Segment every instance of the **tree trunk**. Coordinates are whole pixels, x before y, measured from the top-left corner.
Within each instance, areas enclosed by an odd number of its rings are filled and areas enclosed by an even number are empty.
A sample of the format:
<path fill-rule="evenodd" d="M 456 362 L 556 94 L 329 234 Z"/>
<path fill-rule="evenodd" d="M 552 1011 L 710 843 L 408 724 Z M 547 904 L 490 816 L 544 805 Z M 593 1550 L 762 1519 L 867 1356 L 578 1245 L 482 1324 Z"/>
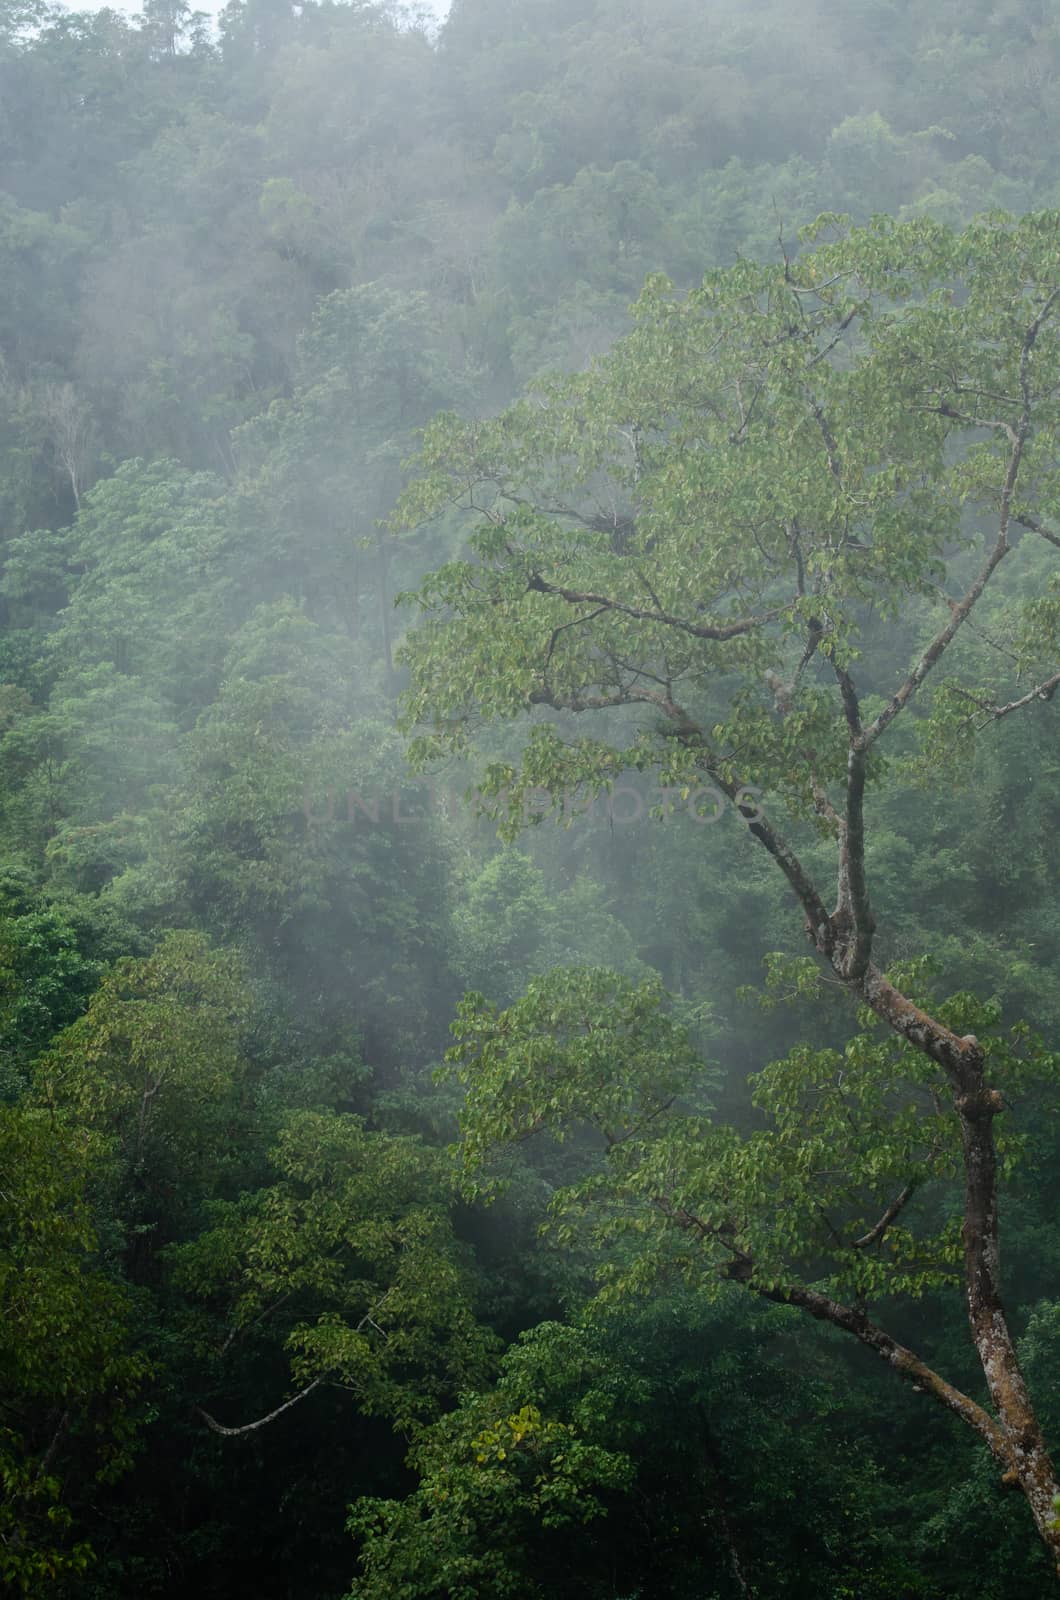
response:
<path fill-rule="evenodd" d="M 820 956 L 840 981 L 903 1039 L 941 1066 L 948 1081 L 961 1130 L 965 1184 L 963 1231 L 965 1294 L 969 1325 L 1000 1431 L 1005 1480 L 1023 1489 L 1039 1533 L 1052 1555 L 1060 1577 L 1060 1533 L 1055 1502 L 1060 1487 L 1020 1366 L 1003 1307 L 1000 1276 L 997 1155 L 992 1120 L 1003 1108 L 1002 1096 L 985 1081 L 983 1049 L 974 1035 L 958 1036 L 899 992 L 869 959 L 874 928 L 863 867 L 861 760 L 848 771 L 848 817 L 839 823 L 840 863 L 838 905 L 832 914 L 825 913 L 818 892 L 783 838 L 759 815 L 748 823 L 751 832 L 780 865 L 804 909 L 809 935 Z M 879 1349 L 880 1345 L 860 1328 L 820 1307 L 805 1306 L 812 1314 L 837 1323 Z M 993 1444 L 983 1427 L 959 1406 L 950 1406 Z M 849 718 L 855 739 L 860 736 L 856 705 L 851 705 Z M 911 1375 L 900 1358 L 894 1360 L 899 1370 Z"/>
<path fill-rule="evenodd" d="M 909 1001 L 871 965 L 855 987 L 858 993 L 889 1026 L 941 1065 L 949 1081 L 961 1130 L 965 1179 L 963 1228 L 965 1292 L 969 1325 L 1005 1445 L 1007 1482 L 1018 1483 L 1027 1499 L 1040 1535 L 1052 1554 L 1060 1577 L 1060 1532 L 1054 1500 L 1060 1489 L 1009 1330 L 1001 1296 L 997 1156 L 992 1120 L 1003 1108 L 1003 1098 L 984 1078 L 984 1052 L 974 1035 L 958 1037 Z"/>
<path fill-rule="evenodd" d="M 970 1327 L 996 1413 L 1004 1429 L 1011 1459 L 1007 1480 L 1017 1482 L 1025 1494 L 1042 1539 L 1050 1549 L 1060 1576 L 1060 1537 L 1055 1500 L 1060 1488 L 1023 1375 L 1007 1324 L 1000 1293 L 996 1150 L 992 1120 L 1000 1108 L 1000 1096 L 983 1083 L 981 1052 L 974 1069 L 979 1084 L 966 1094 L 954 1096 L 961 1124 L 965 1171 L 965 1215 L 963 1227 L 966 1299 Z"/>

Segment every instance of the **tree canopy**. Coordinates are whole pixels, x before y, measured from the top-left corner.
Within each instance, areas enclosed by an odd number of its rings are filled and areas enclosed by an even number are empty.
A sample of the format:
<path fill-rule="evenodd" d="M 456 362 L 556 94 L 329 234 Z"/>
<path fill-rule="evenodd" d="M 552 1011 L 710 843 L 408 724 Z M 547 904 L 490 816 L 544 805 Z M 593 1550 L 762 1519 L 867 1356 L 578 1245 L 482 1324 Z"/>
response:
<path fill-rule="evenodd" d="M 442 418 L 425 435 L 422 479 L 404 498 L 406 522 L 455 502 L 474 518 L 470 554 L 427 579 L 416 598 L 427 618 L 409 640 L 409 723 L 430 722 L 417 753 L 465 752 L 475 722 L 543 710 L 612 719 L 613 730 L 576 736 L 550 718 L 533 720 L 518 762 L 492 764 L 483 782 L 517 820 L 530 790 L 542 791 L 564 815 L 572 794 L 610 787 L 626 772 L 655 774 L 663 801 L 710 783 L 780 870 L 803 914 L 806 935 L 829 974 L 897 1037 L 898 1047 L 859 1036 L 840 1053 L 800 1049 L 763 1075 L 757 1100 L 775 1129 L 739 1142 L 695 1118 L 658 1143 L 644 1134 L 670 1102 L 667 1074 L 654 1062 L 643 1085 L 640 1047 L 614 1029 L 614 1003 L 583 1003 L 584 1044 L 568 1057 L 556 1037 L 563 1009 L 545 1001 L 545 1028 L 515 1008 L 468 1015 L 468 1155 L 547 1125 L 587 1121 L 602 1131 L 621 1185 L 687 1234 L 724 1275 L 848 1330 L 972 1426 L 1027 1496 L 1042 1538 L 1056 1550 L 1059 1490 L 1003 1312 L 998 1254 L 998 1153 L 992 1124 L 1028 1068 L 1055 1079 L 1057 1061 L 1038 1045 L 1013 1053 L 985 1042 L 997 1009 L 958 998 L 939 1012 L 878 966 L 869 856 L 873 788 L 888 781 L 883 743 L 923 688 L 913 747 L 930 768 L 955 743 L 960 760 L 976 728 L 1051 700 L 1060 681 L 1055 578 L 1039 557 L 1060 545 L 1056 528 L 1060 217 L 986 218 L 956 236 L 938 223 L 881 221 L 768 267 L 733 267 L 679 300 L 665 282 L 651 283 L 635 309 L 635 331 L 584 374 L 548 385 L 484 425 Z M 899 1285 L 916 1294 L 951 1277 L 958 1241 L 950 1229 L 919 1240 L 907 1230 L 907 1206 L 919 1187 L 961 1164 L 965 1189 L 961 1233 L 968 1317 L 996 1418 L 954 1389 L 873 1322 L 868 1307 Z M 915 605 L 922 632 L 896 683 L 879 664 L 881 629 Z M 1004 667 L 987 678 L 958 648 L 984 608 Z M 812 861 L 780 831 L 775 805 L 814 837 Z M 997 577 L 1016 545 L 1033 579 Z M 614 1103 L 607 1078 L 618 1063 L 626 1073 Z M 829 911 L 821 873 L 827 861 L 835 887 Z M 814 244 L 838 219 L 821 218 L 807 239 Z M 792 1281 L 800 1257 L 811 1284 Z"/>
<path fill-rule="evenodd" d="M 0 1575 L 12 1592 L 83 1600 L 581 1595 L 642 1600 L 820 1594 L 1018 1600 L 1055 1591 L 1050 1454 L 1057 1441 L 1057 759 L 1057 18 L 1045 3 L 843 0 L 454 0 L 446 16 L 389 3 L 235 0 L 215 20 L 168 0 L 131 14 L 0 4 L 0 689 Z"/>

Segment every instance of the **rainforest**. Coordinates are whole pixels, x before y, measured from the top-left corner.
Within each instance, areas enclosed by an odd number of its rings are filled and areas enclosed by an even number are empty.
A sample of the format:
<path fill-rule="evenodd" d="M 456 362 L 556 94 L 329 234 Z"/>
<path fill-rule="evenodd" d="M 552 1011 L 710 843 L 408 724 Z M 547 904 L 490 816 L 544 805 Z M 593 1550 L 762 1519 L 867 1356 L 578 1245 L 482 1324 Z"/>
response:
<path fill-rule="evenodd" d="M 83 12 L 45 0 L 0 2 L 0 1588 L 38 1600 L 1045 1600 L 1060 1583 L 1060 17 L 1053 0 L 381 0 L 239 0 L 203 13 L 178 0 Z"/>

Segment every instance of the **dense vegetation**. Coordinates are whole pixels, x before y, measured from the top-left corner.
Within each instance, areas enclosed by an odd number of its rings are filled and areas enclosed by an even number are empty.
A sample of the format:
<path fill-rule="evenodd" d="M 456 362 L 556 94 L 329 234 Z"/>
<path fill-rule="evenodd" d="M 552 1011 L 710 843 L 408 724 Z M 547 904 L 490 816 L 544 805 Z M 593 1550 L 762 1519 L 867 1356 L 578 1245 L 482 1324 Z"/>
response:
<path fill-rule="evenodd" d="M 0 1583 L 25 1596 L 542 1597 L 1043 1597 L 1056 1589 L 1034 1452 L 1060 1428 L 1057 809 L 1056 399 L 1060 25 L 1045 1 L 458 0 L 440 31 L 391 6 L 235 0 L 214 32 L 176 0 L 150 0 L 137 19 L 0 5 L 0 1277 Z M 961 1275 L 993 1270 L 959 1177 L 991 1126 L 999 1147 L 1006 1330 L 995 1361 L 962 1305 Z M 887 709 L 948 616 L 962 629 L 935 682 Z M 1035 1408 L 1016 1425 L 996 1363 L 1019 1359 Z M 999 526 L 1010 558 L 962 613 Z M 840 920 L 812 915 L 838 859 Z"/>

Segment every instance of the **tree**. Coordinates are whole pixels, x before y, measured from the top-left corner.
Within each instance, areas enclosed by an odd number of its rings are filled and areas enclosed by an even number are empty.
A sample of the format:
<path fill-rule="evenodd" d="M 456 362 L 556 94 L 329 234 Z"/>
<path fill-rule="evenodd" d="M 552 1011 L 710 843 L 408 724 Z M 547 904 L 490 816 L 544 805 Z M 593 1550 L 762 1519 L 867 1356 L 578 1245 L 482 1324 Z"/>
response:
<path fill-rule="evenodd" d="M 863 1435 L 855 1448 L 834 1437 L 823 1451 L 819 1434 L 850 1400 L 850 1378 L 831 1340 L 814 1364 L 790 1359 L 797 1314 L 742 1299 L 726 1307 L 710 1303 L 704 1292 L 680 1286 L 635 1306 L 595 1308 L 569 1325 L 543 1321 L 508 1350 L 495 1389 L 463 1396 L 460 1406 L 420 1433 L 409 1456 L 421 1482 L 404 1501 L 363 1500 L 354 1506 L 354 1526 L 365 1535 L 356 1600 L 525 1597 L 637 1595 L 646 1600 L 822 1594 L 869 1597 L 958 1595 L 962 1578 L 991 1593 L 983 1566 L 968 1568 L 945 1590 L 923 1582 L 907 1547 L 888 1537 L 888 1487 Z M 797 1499 L 798 1523 L 788 1522 L 782 1510 Z M 800 1425 L 808 1410 L 817 1418 L 816 1434 Z"/>
<path fill-rule="evenodd" d="M 177 931 L 164 936 L 151 956 L 115 962 L 83 1014 L 60 1034 L 35 1066 L 35 1099 L 61 1118 L 110 1141 L 116 1207 L 126 1231 L 126 1267 L 132 1278 L 150 1276 L 158 1248 L 196 1220 L 204 1192 L 226 1167 L 237 1171 L 246 1118 L 240 1092 L 245 1070 L 237 1032 L 246 1015 L 247 999 L 237 961 L 229 954 L 212 951 L 202 935 Z"/>
<path fill-rule="evenodd" d="M 855 1334 L 922 1393 L 929 1393 L 990 1442 L 996 1425 L 980 1406 L 866 1314 L 873 1303 L 933 1295 L 957 1281 L 961 1251 L 958 1218 L 949 1183 L 960 1163 L 960 1129 L 942 1105 L 931 1062 L 892 1036 L 857 1035 L 841 1051 L 800 1046 L 752 1078 L 757 1127 L 743 1134 L 706 1114 L 703 1063 L 662 1009 L 659 985 L 629 986 L 609 972 L 559 970 L 533 982 L 521 1000 L 502 1010 L 473 994 L 465 998 L 453 1028 L 459 1041 L 448 1057 L 467 1093 L 462 1114 L 462 1150 L 469 1196 L 490 1198 L 512 1180 L 514 1151 L 535 1137 L 570 1142 L 562 1163 L 548 1147 L 536 1157 L 553 1179 L 547 1231 L 555 1247 L 580 1259 L 596 1257 L 599 1309 L 627 1314 L 630 1296 L 689 1283 L 721 1300 L 720 1315 L 733 1317 L 736 1287 Z M 998 1034 L 997 1011 L 963 995 L 936 1009 L 944 1025 L 977 1027 L 994 1079 L 1016 1093 L 1036 1068 L 1056 1073 L 1056 1058 Z M 1021 1141 L 1008 1138 L 1003 1151 L 1010 1165 Z"/>
<path fill-rule="evenodd" d="M 347 1054 L 359 1036 L 366 1061 L 378 1066 L 422 1057 L 424 1038 L 441 1040 L 453 993 L 440 952 L 445 936 L 447 842 L 407 781 L 400 740 L 383 718 L 362 714 L 371 706 L 351 640 L 317 626 L 291 601 L 260 607 L 232 638 L 219 693 L 186 739 L 187 776 L 175 802 L 179 818 L 150 870 L 115 886 L 147 906 L 176 883 L 195 918 L 225 940 L 238 939 L 277 1019 L 279 1059 L 289 1063 L 295 1037 L 300 1060 Z"/>
<path fill-rule="evenodd" d="M 130 1467 L 139 1421 L 132 1404 L 149 1370 L 143 1356 L 131 1348 L 131 1296 L 102 1263 L 90 1196 L 106 1157 L 105 1143 L 89 1131 L 58 1123 L 37 1106 L 0 1107 L 0 1156 L 5 1174 L 0 1206 L 0 1371 L 0 1481 L 5 1489 L 0 1515 L 0 1577 L 10 1592 L 28 1595 L 61 1591 L 65 1581 L 84 1572 L 94 1556 L 90 1543 L 75 1537 L 69 1503 L 71 1489 L 97 1488 Z"/>
<path fill-rule="evenodd" d="M 255 1432 L 326 1384 L 355 1395 L 361 1415 L 382 1414 L 406 1431 L 436 1413 L 442 1401 L 485 1372 L 492 1340 L 474 1319 L 471 1297 L 474 1281 L 465 1252 L 454 1238 L 450 1215 L 453 1196 L 444 1156 L 413 1139 L 370 1132 L 359 1117 L 303 1110 L 288 1116 L 271 1159 L 277 1181 L 232 1203 L 215 1203 L 215 1225 L 174 1252 L 177 1283 L 215 1308 L 216 1340 L 207 1345 L 209 1385 L 215 1389 L 234 1384 L 227 1357 L 270 1340 L 288 1352 L 299 1391 L 263 1417 L 230 1427 L 203 1409 L 198 1413 L 215 1432 L 231 1437 Z"/>
<path fill-rule="evenodd" d="M 16 1097 L 24 1087 L 25 1069 L 47 1046 L 53 1036 L 75 1020 L 87 1006 L 109 960 L 125 952 L 136 939 L 131 930 L 92 901 L 50 901 L 35 893 L 29 880 L 10 870 L 0 882 L 0 1026 L 4 1042 L 0 1046 L 0 1097 Z"/>
<path fill-rule="evenodd" d="M 71 383 L 46 382 L 29 395 L 29 407 L 43 426 L 53 452 L 56 470 L 68 479 L 76 511 L 80 511 L 83 493 L 88 486 L 86 479 L 90 471 L 93 442 L 93 424 L 90 408 Z"/>
<path fill-rule="evenodd" d="M 961 1028 L 961 1005 L 931 1011 L 880 966 L 867 863 L 874 794 L 917 733 L 926 771 L 961 770 L 978 733 L 1017 714 L 1036 714 L 1060 686 L 1055 522 L 1060 496 L 1056 458 L 1060 360 L 1060 215 L 1042 212 L 1017 221 L 991 214 L 957 235 L 929 220 L 848 230 L 838 218 L 819 219 L 798 258 L 711 273 L 687 299 L 651 278 L 637 306 L 634 333 L 586 374 L 545 384 L 495 420 L 469 424 L 444 416 L 427 430 L 417 482 L 402 502 L 406 525 L 461 505 L 474 516 L 469 557 L 440 569 L 417 594 L 424 619 L 409 645 L 408 725 L 428 724 L 413 748 L 419 760 L 467 748 L 477 722 L 528 715 L 532 720 L 520 759 L 491 765 L 483 782 L 514 831 L 532 790 L 545 791 L 560 813 L 575 789 L 599 792 L 628 771 L 656 774 L 662 808 L 705 788 L 745 822 L 750 840 L 774 861 L 799 905 L 817 965 L 895 1036 L 904 1072 L 918 1073 L 957 1131 L 964 1182 L 962 1256 L 968 1320 L 993 1414 L 925 1369 L 869 1316 L 865 1297 L 880 1286 L 855 1281 L 852 1302 L 790 1280 L 719 1184 L 691 1211 L 659 1178 L 656 1199 L 724 1272 L 850 1332 L 975 1429 L 1028 1500 L 1041 1537 L 1057 1558 L 1056 1479 L 1003 1307 L 998 1251 L 998 1118 L 1007 1104 L 991 1045 Z M 889 1046 L 853 1043 L 883 1149 L 902 1123 L 887 1088 L 897 1068 Z M 918 640 L 897 684 L 887 674 L 886 630 L 899 618 L 916 620 Z M 904 1180 L 866 1230 L 873 1245 L 889 1240 L 916 1184 Z M 823 1130 L 833 1166 L 866 1157 L 837 1121 Z M 783 1121 L 816 1086 L 810 1067 L 781 1092 L 774 1111 Z M 935 1170 L 932 1144 L 902 1154 L 916 1175 Z M 592 731 L 571 733 L 570 714 L 598 719 Z M 825 872 L 835 879 L 834 907 L 825 902 Z"/>

